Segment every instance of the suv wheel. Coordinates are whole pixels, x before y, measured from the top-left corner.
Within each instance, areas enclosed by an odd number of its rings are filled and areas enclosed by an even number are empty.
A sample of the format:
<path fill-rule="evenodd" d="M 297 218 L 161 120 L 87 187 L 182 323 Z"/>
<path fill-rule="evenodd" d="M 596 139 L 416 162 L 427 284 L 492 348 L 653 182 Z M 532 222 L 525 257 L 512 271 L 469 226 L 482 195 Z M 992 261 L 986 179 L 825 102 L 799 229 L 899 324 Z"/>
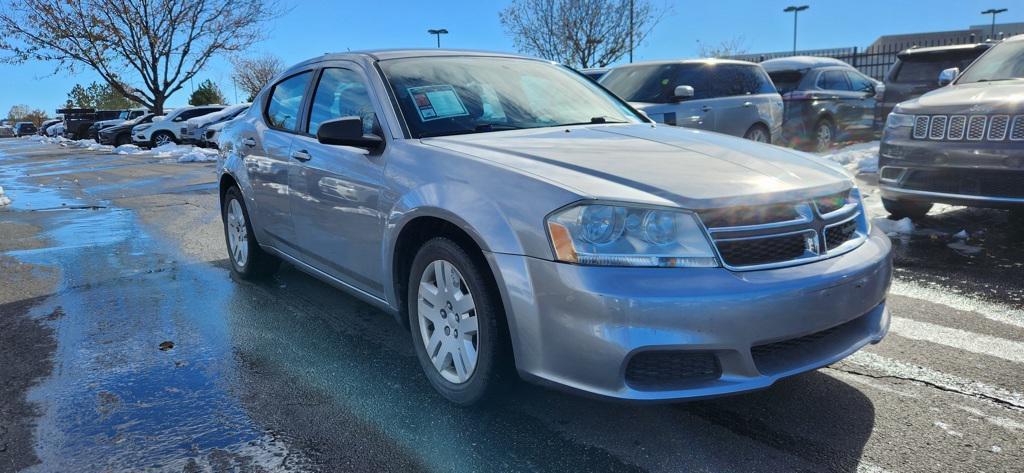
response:
<path fill-rule="evenodd" d="M 890 214 L 894 219 L 900 219 L 908 217 L 912 220 L 917 220 L 922 218 L 926 215 L 933 205 L 932 203 L 911 201 L 904 201 L 885 199 L 883 197 L 882 202 L 883 206 Z"/>
<path fill-rule="evenodd" d="M 157 131 L 152 137 L 152 146 L 157 147 L 172 143 L 176 144 L 177 142 L 173 134 L 169 132 L 165 131 Z"/>
<path fill-rule="evenodd" d="M 771 143 L 770 133 L 764 125 L 759 124 L 755 124 L 745 133 L 744 138 L 753 141 L 763 143 Z"/>
<path fill-rule="evenodd" d="M 428 380 L 439 393 L 453 403 L 466 406 L 477 403 L 486 397 L 491 397 L 504 385 L 511 359 L 507 332 L 498 296 L 479 264 L 459 245 L 448 238 L 440 237 L 428 241 L 420 248 L 412 264 L 407 295 L 409 319 L 415 351 Z"/>
<path fill-rule="evenodd" d="M 272 274 L 278 269 L 280 261 L 274 256 L 263 251 L 255 239 L 245 204 L 238 187 L 231 187 L 225 194 L 222 200 L 222 215 L 229 258 L 233 272 L 243 279 L 250 280 L 265 277 Z"/>
<path fill-rule="evenodd" d="M 835 139 L 835 125 L 828 119 L 822 119 L 815 125 L 814 132 L 814 144 L 816 152 L 824 152 L 829 150 L 834 145 Z"/>

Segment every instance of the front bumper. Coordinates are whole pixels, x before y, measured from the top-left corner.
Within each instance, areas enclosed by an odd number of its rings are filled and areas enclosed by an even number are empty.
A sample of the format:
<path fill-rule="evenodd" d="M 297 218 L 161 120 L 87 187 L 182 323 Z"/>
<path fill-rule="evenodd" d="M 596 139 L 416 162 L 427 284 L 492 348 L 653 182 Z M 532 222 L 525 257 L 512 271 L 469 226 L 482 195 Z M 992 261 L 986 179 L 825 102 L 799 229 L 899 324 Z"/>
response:
<path fill-rule="evenodd" d="M 1019 141 L 990 141 L 958 142 L 922 140 L 911 140 L 903 130 L 887 131 L 880 145 L 880 190 L 883 198 L 982 207 L 1004 208 L 1024 205 L 1024 148 Z"/>
<path fill-rule="evenodd" d="M 880 342 L 888 330 L 889 318 L 885 303 L 892 272 L 890 241 L 877 230 L 860 247 L 844 255 L 804 265 L 760 271 L 734 272 L 719 268 L 632 268 L 579 266 L 514 255 L 489 254 L 504 298 L 518 371 L 526 379 L 602 397 L 637 401 L 665 401 L 711 397 L 765 388 L 781 378 L 822 367 L 846 357 L 867 344 Z M 711 355 L 718 370 L 715 374 L 660 385 L 627 380 L 636 355 L 646 352 Z"/>

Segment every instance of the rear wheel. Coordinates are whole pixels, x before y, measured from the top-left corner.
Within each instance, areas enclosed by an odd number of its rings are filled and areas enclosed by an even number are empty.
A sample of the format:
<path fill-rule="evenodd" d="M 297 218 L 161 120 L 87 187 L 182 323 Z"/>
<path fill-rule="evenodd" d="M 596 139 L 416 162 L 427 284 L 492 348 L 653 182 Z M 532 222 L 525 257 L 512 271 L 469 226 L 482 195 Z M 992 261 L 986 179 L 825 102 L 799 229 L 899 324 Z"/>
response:
<path fill-rule="evenodd" d="M 831 149 L 835 142 L 835 127 L 831 120 L 827 119 L 822 119 L 815 125 L 814 132 L 814 146 L 816 152 L 825 152 Z"/>
<path fill-rule="evenodd" d="M 244 201 L 238 188 L 232 187 L 226 191 L 222 201 L 222 215 L 229 258 L 233 272 L 242 278 L 249 280 L 262 278 L 273 274 L 279 268 L 280 260 L 274 256 L 262 250 L 255 238 Z"/>
<path fill-rule="evenodd" d="M 409 279 L 408 304 L 409 320 L 415 351 L 426 376 L 433 387 L 444 397 L 455 404 L 467 406 L 495 396 L 505 386 L 510 375 L 511 351 L 503 313 L 497 293 L 482 267 L 457 243 L 447 238 L 439 237 L 428 241 L 420 248 L 412 264 Z"/>
<path fill-rule="evenodd" d="M 922 218 L 926 215 L 933 205 L 932 203 L 911 201 L 892 200 L 883 198 L 882 201 L 883 206 L 890 214 L 894 219 L 900 219 L 908 217 L 912 220 L 917 220 Z"/>
<path fill-rule="evenodd" d="M 762 124 L 755 124 L 745 133 L 744 138 L 753 141 L 763 143 L 770 143 L 771 141 L 769 130 Z"/>

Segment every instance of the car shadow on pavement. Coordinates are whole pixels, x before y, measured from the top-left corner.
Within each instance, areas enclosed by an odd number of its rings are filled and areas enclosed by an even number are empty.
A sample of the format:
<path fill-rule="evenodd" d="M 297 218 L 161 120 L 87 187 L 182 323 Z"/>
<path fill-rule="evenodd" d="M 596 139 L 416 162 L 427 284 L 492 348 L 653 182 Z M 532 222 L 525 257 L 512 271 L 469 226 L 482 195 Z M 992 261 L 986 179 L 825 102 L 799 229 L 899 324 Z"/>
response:
<path fill-rule="evenodd" d="M 874 424 L 874 408 L 870 400 L 855 388 L 820 371 L 785 380 L 764 391 L 714 400 L 679 404 L 637 405 L 595 401 L 519 382 L 506 397 L 483 408 L 465 409 L 452 406 L 434 393 L 422 374 L 407 331 L 386 314 L 286 265 L 272 280 L 255 283 L 238 281 L 229 306 L 227 323 L 238 369 L 227 379 L 251 417 L 267 429 L 278 433 L 292 447 L 296 465 L 316 469 L 342 464 L 361 470 L 501 471 L 506 470 L 567 471 L 701 470 L 764 471 L 796 470 L 855 471 Z"/>

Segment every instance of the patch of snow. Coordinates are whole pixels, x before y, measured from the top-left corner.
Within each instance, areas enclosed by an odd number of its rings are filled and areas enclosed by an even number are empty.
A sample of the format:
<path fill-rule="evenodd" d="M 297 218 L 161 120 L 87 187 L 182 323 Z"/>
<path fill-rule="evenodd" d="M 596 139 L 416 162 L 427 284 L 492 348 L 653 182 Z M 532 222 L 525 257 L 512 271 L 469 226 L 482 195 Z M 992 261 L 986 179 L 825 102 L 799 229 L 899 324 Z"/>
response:
<path fill-rule="evenodd" d="M 905 218 L 898 220 L 891 220 L 887 218 L 872 218 L 872 224 L 884 233 L 891 236 L 900 234 L 907 235 L 913 234 L 915 228 L 913 223 L 910 218 Z"/>
<path fill-rule="evenodd" d="M 132 155 L 145 154 L 147 151 L 143 149 L 136 145 L 130 144 L 127 144 L 118 146 L 111 151 L 115 154 L 126 155 Z"/>
<path fill-rule="evenodd" d="M 826 153 L 819 154 L 819 156 L 843 166 L 852 174 L 865 173 L 878 173 L 879 141 L 874 141 L 872 142 L 855 144 Z"/>
<path fill-rule="evenodd" d="M 215 150 L 195 147 L 191 147 L 191 150 L 177 158 L 179 163 L 192 162 L 216 162 L 218 158 L 219 153 Z"/>
<path fill-rule="evenodd" d="M 953 238 L 959 240 L 965 240 L 969 238 L 969 233 L 965 230 L 961 230 L 961 231 L 953 235 Z"/>
<path fill-rule="evenodd" d="M 218 150 L 202 148 L 190 145 L 181 145 L 170 143 L 151 149 L 145 149 L 133 144 L 128 144 L 115 147 L 107 145 L 102 145 L 91 139 L 79 140 L 69 140 L 62 137 L 54 138 L 41 138 L 35 141 L 51 144 L 58 144 L 63 147 L 79 148 L 96 151 L 106 152 L 120 155 L 143 156 L 150 156 L 160 158 L 172 158 L 182 163 L 195 162 L 216 162 L 219 155 Z"/>
<path fill-rule="evenodd" d="M 3 187 L 0 187 L 0 207 L 6 207 L 10 205 L 10 198 L 4 195 L 3 191 Z"/>
<path fill-rule="evenodd" d="M 947 248 L 948 247 L 954 250 L 963 255 L 973 255 L 981 252 L 983 248 L 977 246 L 969 245 L 961 241 L 957 241 L 947 244 Z"/>

